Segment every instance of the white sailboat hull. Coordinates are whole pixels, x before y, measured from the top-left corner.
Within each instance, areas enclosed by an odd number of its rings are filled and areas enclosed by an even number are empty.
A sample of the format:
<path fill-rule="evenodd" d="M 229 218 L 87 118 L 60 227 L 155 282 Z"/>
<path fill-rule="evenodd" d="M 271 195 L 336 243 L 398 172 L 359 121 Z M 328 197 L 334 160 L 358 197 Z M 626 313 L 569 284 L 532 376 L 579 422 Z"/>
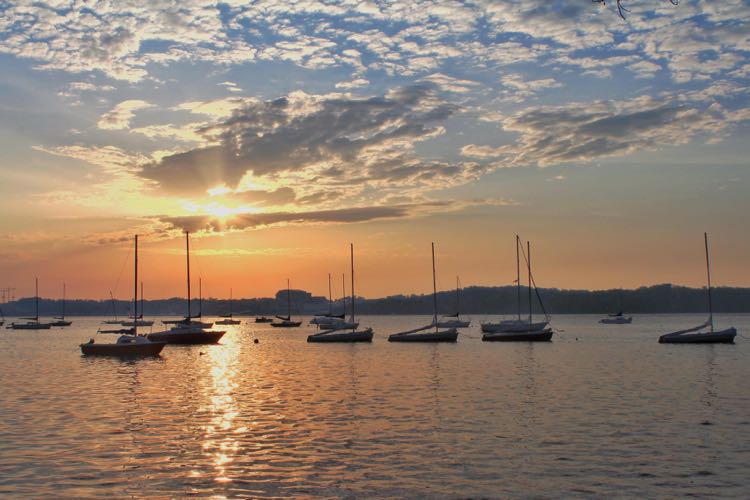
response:
<path fill-rule="evenodd" d="M 529 323 L 528 321 L 520 320 L 506 320 L 499 323 L 483 323 L 481 326 L 482 333 L 512 333 L 535 332 L 544 330 L 549 325 L 547 321 Z"/>

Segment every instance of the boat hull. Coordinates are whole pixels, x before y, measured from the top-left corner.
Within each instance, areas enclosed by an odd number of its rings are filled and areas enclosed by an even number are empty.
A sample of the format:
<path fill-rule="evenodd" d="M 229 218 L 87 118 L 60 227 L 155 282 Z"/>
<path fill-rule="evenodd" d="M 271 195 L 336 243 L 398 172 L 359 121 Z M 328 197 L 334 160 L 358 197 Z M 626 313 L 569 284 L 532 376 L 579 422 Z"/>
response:
<path fill-rule="evenodd" d="M 272 323 L 274 319 L 270 318 L 255 318 L 255 323 Z"/>
<path fill-rule="evenodd" d="M 632 323 L 632 317 L 627 317 L 629 318 L 620 318 L 614 319 L 606 318 L 599 320 L 600 325 L 601 324 L 628 324 Z"/>
<path fill-rule="evenodd" d="M 677 335 L 673 334 L 666 334 L 659 337 L 659 343 L 682 344 L 697 344 L 718 343 L 733 344 L 736 333 L 736 328 L 730 328 L 725 330 L 713 332 L 708 332 L 686 333 Z"/>
<path fill-rule="evenodd" d="M 270 323 L 272 327 L 281 328 L 291 328 L 300 327 L 302 322 L 301 321 L 297 322 L 293 321 L 283 321 L 285 322 L 274 323 Z"/>
<path fill-rule="evenodd" d="M 13 323 L 7 328 L 17 330 L 45 330 L 50 329 L 52 325 L 48 323 L 39 323 L 19 324 Z"/>
<path fill-rule="evenodd" d="M 131 321 L 123 321 L 119 324 L 122 326 L 127 327 L 139 326 L 137 327 L 149 327 L 153 326 L 154 322 L 153 320 L 138 320 L 137 322 Z"/>
<path fill-rule="evenodd" d="M 223 331 L 189 331 L 185 332 L 173 331 L 160 332 L 148 334 L 147 337 L 151 342 L 164 342 L 170 344 L 192 345 L 217 344 L 226 332 Z"/>
<path fill-rule="evenodd" d="M 63 327 L 70 326 L 72 325 L 72 321 L 63 320 L 59 320 L 52 323 L 51 324 L 52 327 Z"/>
<path fill-rule="evenodd" d="M 104 344 L 90 343 L 80 344 L 82 354 L 88 356 L 103 356 L 126 357 L 137 357 L 158 356 L 167 342 L 148 342 L 146 343 L 118 344 Z"/>
<path fill-rule="evenodd" d="M 369 328 L 361 331 L 326 331 L 311 335 L 307 337 L 307 342 L 333 343 L 358 342 L 371 342 L 373 337 L 373 330 Z"/>
<path fill-rule="evenodd" d="M 388 339 L 389 342 L 457 342 L 458 333 L 456 329 L 451 329 L 442 331 L 434 332 L 401 333 L 390 335 Z"/>
<path fill-rule="evenodd" d="M 481 329 L 482 333 L 523 333 L 544 331 L 548 323 L 547 321 L 534 323 L 522 322 L 518 322 L 512 321 L 514 322 L 503 323 L 505 322 L 497 323 L 485 323 L 481 325 Z"/>
<path fill-rule="evenodd" d="M 540 331 L 518 332 L 508 332 L 490 333 L 483 335 L 482 340 L 485 341 L 513 342 L 546 342 L 551 340 L 553 333 L 552 328 Z"/>
<path fill-rule="evenodd" d="M 220 325 L 237 325 L 241 324 L 241 320 L 227 319 L 223 319 L 215 322 L 215 324 Z"/>
<path fill-rule="evenodd" d="M 470 321 L 452 320 L 444 320 L 446 321 L 441 321 L 436 324 L 440 328 L 466 328 L 470 326 Z"/>

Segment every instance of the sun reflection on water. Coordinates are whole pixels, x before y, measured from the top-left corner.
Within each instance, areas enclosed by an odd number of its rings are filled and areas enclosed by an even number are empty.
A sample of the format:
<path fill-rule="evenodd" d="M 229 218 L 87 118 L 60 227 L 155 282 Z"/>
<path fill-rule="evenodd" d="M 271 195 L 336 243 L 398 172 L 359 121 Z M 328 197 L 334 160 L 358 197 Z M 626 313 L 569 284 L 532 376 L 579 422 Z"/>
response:
<path fill-rule="evenodd" d="M 207 409 L 211 416 L 209 422 L 205 427 L 204 438 L 202 445 L 204 452 L 210 457 L 214 472 L 214 480 L 218 482 L 232 482 L 227 470 L 238 455 L 240 444 L 236 438 L 237 434 L 243 432 L 243 427 L 237 427 L 236 419 L 239 415 L 239 409 L 235 396 L 237 387 L 238 363 L 241 348 L 238 337 L 231 332 L 223 337 L 221 345 L 213 346 L 207 350 L 210 366 L 210 376 L 211 384 L 208 388 L 210 392 L 208 399 L 209 405 Z"/>

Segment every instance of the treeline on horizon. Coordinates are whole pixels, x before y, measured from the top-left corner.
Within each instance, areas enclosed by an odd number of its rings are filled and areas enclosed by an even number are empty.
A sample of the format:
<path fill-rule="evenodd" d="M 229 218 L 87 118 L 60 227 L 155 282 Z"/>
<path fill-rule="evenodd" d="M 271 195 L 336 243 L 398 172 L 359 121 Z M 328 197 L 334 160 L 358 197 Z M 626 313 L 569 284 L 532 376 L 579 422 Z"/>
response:
<path fill-rule="evenodd" d="M 622 310 L 627 314 L 650 313 L 698 313 L 708 311 L 706 289 L 663 284 L 630 290 L 617 289 L 593 291 L 584 290 L 538 289 L 544 308 L 549 314 L 605 314 Z M 459 312 L 463 314 L 515 314 L 517 310 L 517 286 L 488 287 L 472 286 L 461 290 Z M 433 303 L 432 294 L 420 295 L 397 295 L 374 299 L 356 298 L 356 310 L 358 314 L 380 315 L 397 314 L 432 314 Z M 272 298 L 234 299 L 232 309 L 236 316 L 286 314 L 286 290 L 281 290 Z M 750 288 L 720 287 L 712 290 L 714 313 L 750 313 Z M 66 316 L 101 316 L 114 317 L 112 300 L 67 300 L 66 305 Z M 328 299 L 300 290 L 291 290 L 292 313 L 308 315 L 328 312 Z M 183 316 L 187 313 L 186 299 L 176 298 L 148 300 L 144 303 L 144 316 Z M 34 315 L 34 297 L 21 299 L 1 305 L 4 315 L 12 317 Z M 208 298 L 203 300 L 202 313 L 206 316 L 217 316 L 229 313 L 229 300 Z M 440 315 L 456 313 L 456 291 L 438 292 L 438 307 Z M 58 316 L 62 310 L 62 300 L 39 299 L 40 316 Z M 131 312 L 132 301 L 115 300 L 117 318 L 128 316 Z M 522 286 L 521 313 L 528 313 L 528 289 Z M 340 300 L 333 304 L 333 313 L 342 313 L 342 304 Z M 535 295 L 533 302 L 533 313 L 542 313 Z M 193 315 L 199 311 L 198 299 L 192 301 Z M 351 307 L 347 300 L 347 313 Z"/>

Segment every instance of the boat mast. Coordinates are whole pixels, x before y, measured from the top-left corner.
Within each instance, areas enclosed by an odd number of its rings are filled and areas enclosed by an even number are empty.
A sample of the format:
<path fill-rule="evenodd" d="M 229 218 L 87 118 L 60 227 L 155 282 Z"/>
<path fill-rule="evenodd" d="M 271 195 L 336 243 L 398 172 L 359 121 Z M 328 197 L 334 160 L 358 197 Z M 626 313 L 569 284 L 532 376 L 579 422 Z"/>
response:
<path fill-rule="evenodd" d="M 117 321 L 116 306 L 112 291 L 111 290 L 109 291 L 110 295 L 113 309 L 113 313 L 115 321 Z"/>
<path fill-rule="evenodd" d="M 66 294 L 66 285 L 67 284 L 63 283 L 63 290 L 62 309 L 62 313 L 61 320 L 64 320 L 65 316 Z"/>
<path fill-rule="evenodd" d="M 456 313 L 457 317 L 455 318 L 460 319 L 460 280 L 458 274 L 456 277 Z"/>
<path fill-rule="evenodd" d="M 291 319 L 291 309 L 290 288 L 290 281 L 288 277 L 287 282 L 287 301 L 288 305 L 287 310 L 288 314 L 287 315 L 287 320 L 290 321 Z"/>
<path fill-rule="evenodd" d="M 712 334 L 714 331 L 712 308 L 711 282 L 710 270 L 710 266 L 708 244 L 707 234 L 705 231 L 704 233 L 705 253 L 706 257 L 707 275 L 707 279 L 708 285 L 707 289 L 709 309 L 709 321 L 710 327 Z"/>
<path fill-rule="evenodd" d="M 143 318 L 144 308 L 144 292 L 143 294 L 144 286 L 143 282 L 142 280 L 140 284 L 141 286 L 141 305 L 140 318 Z"/>
<path fill-rule="evenodd" d="M 186 240 L 186 252 L 187 274 L 187 294 L 188 316 L 187 318 L 189 323 L 192 316 L 191 313 L 190 275 L 189 245 L 189 232 L 185 230 Z"/>
<path fill-rule="evenodd" d="M 345 316 L 346 314 L 346 300 L 345 279 L 345 273 L 342 273 L 342 292 L 343 308 L 343 312 Z"/>
<path fill-rule="evenodd" d="M 520 254 L 519 249 L 520 241 L 520 237 L 516 234 L 516 246 L 517 268 L 517 281 L 516 279 L 517 287 L 517 300 L 518 320 L 521 321 L 521 294 L 520 271 Z"/>
<path fill-rule="evenodd" d="M 198 317 L 202 319 L 202 279 L 203 278 L 199 277 L 199 308 Z"/>
<path fill-rule="evenodd" d="M 350 243 L 350 250 L 351 272 L 351 290 L 352 294 L 351 315 L 351 323 L 354 324 L 355 320 L 355 299 L 354 276 L 354 266 L 353 247 L 353 243 Z"/>
<path fill-rule="evenodd" d="M 38 284 L 38 277 L 35 277 L 35 310 L 36 312 L 35 321 L 39 322 L 39 305 Z"/>
<path fill-rule="evenodd" d="M 332 314 L 332 296 L 331 279 L 331 275 L 332 274 L 328 273 L 328 278 L 329 298 L 329 318 Z"/>
<path fill-rule="evenodd" d="M 528 292 L 529 314 L 529 323 L 531 326 L 532 320 L 532 283 L 531 266 L 530 243 L 531 242 L 527 241 L 527 253 L 528 275 Z"/>
<path fill-rule="evenodd" d="M 134 312 L 133 331 L 133 335 L 137 337 L 137 322 L 138 324 L 137 315 L 138 289 L 138 236 L 136 233 L 135 238 L 135 246 L 134 269 Z"/>
<path fill-rule="evenodd" d="M 432 266 L 433 288 L 433 309 L 434 307 L 433 321 L 435 325 L 435 330 L 438 331 L 437 306 L 436 283 L 435 262 L 434 241 L 431 245 L 432 247 Z"/>

